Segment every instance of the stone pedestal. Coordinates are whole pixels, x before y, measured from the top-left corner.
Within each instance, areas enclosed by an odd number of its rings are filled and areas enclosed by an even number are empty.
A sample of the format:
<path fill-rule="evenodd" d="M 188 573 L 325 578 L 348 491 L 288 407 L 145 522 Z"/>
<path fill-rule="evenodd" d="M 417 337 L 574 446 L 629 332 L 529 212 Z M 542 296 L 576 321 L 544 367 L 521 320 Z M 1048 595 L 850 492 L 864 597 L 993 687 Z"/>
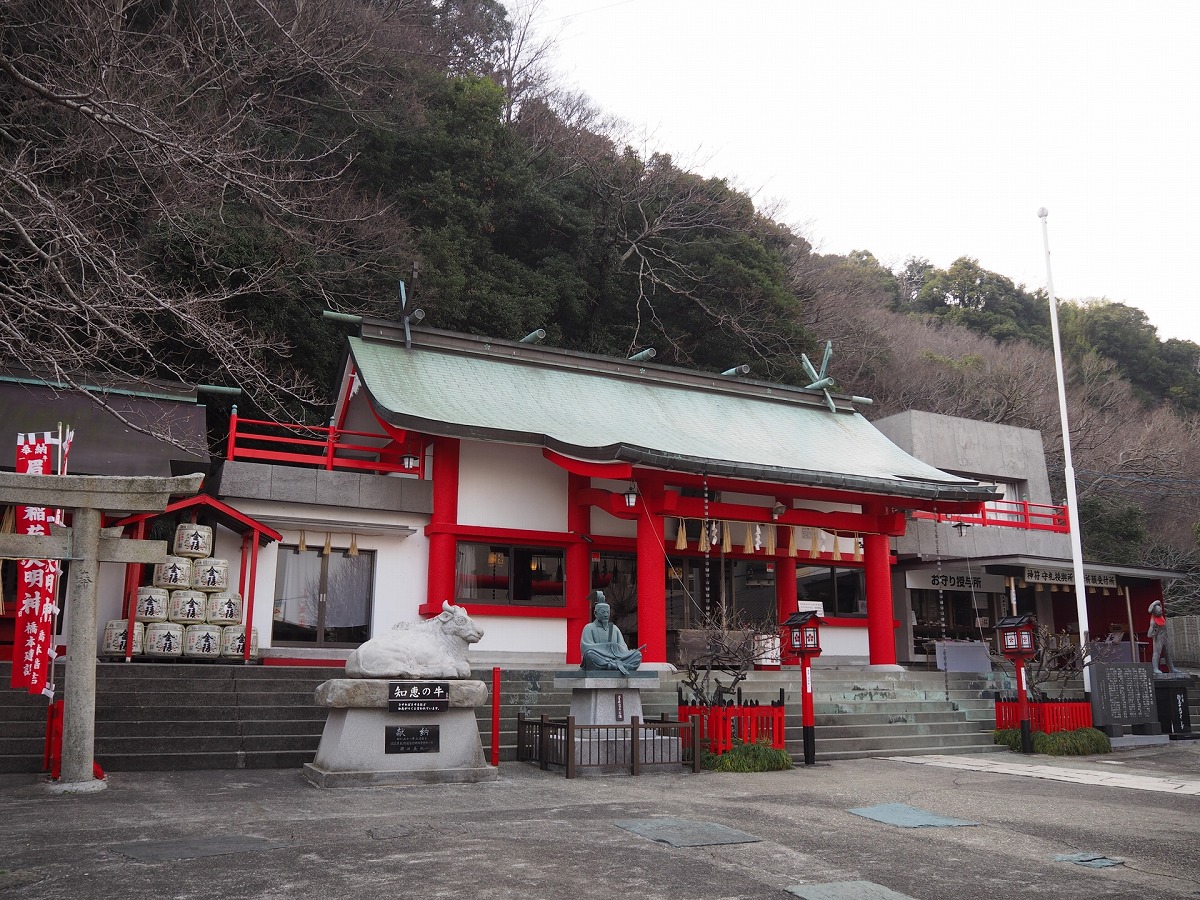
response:
<path fill-rule="evenodd" d="M 499 771 L 485 762 L 474 708 L 487 703 L 487 686 L 479 680 L 449 681 L 449 708 L 439 712 L 389 712 L 388 707 L 388 679 L 333 679 L 318 686 L 315 702 L 330 709 L 314 763 L 304 765 L 304 777 L 318 787 L 348 787 L 373 785 L 494 781 Z"/>
<path fill-rule="evenodd" d="M 657 689 L 660 685 L 659 672 L 638 670 L 627 675 L 589 670 L 568 670 L 555 673 L 554 686 L 559 689 L 572 688 L 571 713 L 576 726 L 614 726 L 610 732 L 586 731 L 576 736 L 574 751 L 576 764 L 582 773 L 589 771 L 603 773 L 629 770 L 632 763 L 632 743 L 630 726 L 634 717 L 645 723 L 640 691 L 644 689 Z M 652 737 L 642 734 L 639 753 L 641 764 L 649 766 L 659 763 L 680 766 L 682 749 L 678 737 Z"/>
<path fill-rule="evenodd" d="M 1159 722 L 1163 733 L 1169 735 L 1171 740 L 1189 740 L 1198 737 L 1192 732 L 1187 688 L 1190 682 L 1190 677 L 1183 673 L 1155 673 L 1154 680 L 1155 695 Z"/>

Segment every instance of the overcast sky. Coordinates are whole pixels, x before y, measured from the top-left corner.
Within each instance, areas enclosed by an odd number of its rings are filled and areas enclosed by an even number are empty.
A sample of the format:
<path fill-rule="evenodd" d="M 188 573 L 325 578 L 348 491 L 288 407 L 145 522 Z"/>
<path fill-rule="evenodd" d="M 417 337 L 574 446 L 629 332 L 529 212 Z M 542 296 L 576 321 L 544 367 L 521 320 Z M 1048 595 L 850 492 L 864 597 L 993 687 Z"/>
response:
<path fill-rule="evenodd" d="M 782 201 L 779 219 L 792 225 L 824 253 L 867 249 L 892 268 L 917 255 L 942 268 L 965 255 L 1031 289 L 1046 286 L 1046 270 L 1038 208 L 1047 206 L 1054 286 L 1059 298 L 1105 297 L 1144 309 L 1162 339 L 1180 337 L 1200 343 L 1196 297 L 1197 129 L 1200 5 L 1189 0 L 1144 3 L 1056 0 L 1035 2 L 792 0 L 541 0 L 540 20 L 548 33 L 557 33 L 556 70 L 604 109 L 651 135 L 651 148 L 669 152 L 689 168 L 725 178 L 764 204 Z"/>

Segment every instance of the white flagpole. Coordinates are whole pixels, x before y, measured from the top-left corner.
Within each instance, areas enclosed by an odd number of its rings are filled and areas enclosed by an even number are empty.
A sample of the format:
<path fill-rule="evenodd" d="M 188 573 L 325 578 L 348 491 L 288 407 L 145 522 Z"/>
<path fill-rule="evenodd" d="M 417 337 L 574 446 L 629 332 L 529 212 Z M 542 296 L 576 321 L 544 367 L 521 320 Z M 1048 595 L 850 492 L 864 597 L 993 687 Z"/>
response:
<path fill-rule="evenodd" d="M 1086 648 L 1089 638 L 1086 587 L 1082 553 L 1079 510 L 1070 439 L 1065 381 L 1057 312 L 1057 303 L 1054 291 L 1051 270 L 1047 220 L 1048 210 L 1044 206 L 1037 211 L 1042 224 L 1047 276 L 1047 284 L 1061 423 L 1065 469 L 1064 475 L 1066 487 L 1070 525 L 1070 537 L 1081 648 Z M 1090 695 L 1091 682 L 1089 669 L 1086 663 L 1090 661 L 1085 656 L 1085 665 L 1082 673 L 1085 695 Z"/>

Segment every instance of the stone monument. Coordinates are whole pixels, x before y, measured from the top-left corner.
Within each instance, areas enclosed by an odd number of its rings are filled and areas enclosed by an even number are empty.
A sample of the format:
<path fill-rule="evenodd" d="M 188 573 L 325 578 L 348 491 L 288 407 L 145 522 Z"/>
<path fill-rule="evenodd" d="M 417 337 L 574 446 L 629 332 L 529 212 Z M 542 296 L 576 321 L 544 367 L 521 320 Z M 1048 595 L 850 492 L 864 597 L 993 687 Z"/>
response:
<path fill-rule="evenodd" d="M 593 608 L 593 620 L 584 627 L 580 640 L 581 660 L 580 669 L 555 673 L 555 688 L 572 688 L 570 713 L 577 726 L 615 726 L 623 730 L 619 737 L 615 732 L 599 742 L 577 737 L 575 749 L 576 763 L 582 766 L 623 769 L 629 765 L 631 734 L 626 730 L 635 718 L 644 722 L 641 690 L 660 688 L 659 671 L 640 671 L 644 646 L 632 650 L 628 647 L 618 626 L 611 621 L 611 610 L 601 591 L 593 591 L 587 599 Z M 644 761 L 670 761 L 677 766 L 681 757 L 678 738 L 656 738 L 655 742 L 643 741 Z M 648 746 L 670 741 L 670 748 Z"/>
<path fill-rule="evenodd" d="M 398 623 L 389 631 L 362 644 L 351 653 L 346 664 L 347 678 L 326 681 L 316 690 L 316 703 L 330 709 L 315 760 L 303 768 L 308 781 L 323 788 L 385 784 L 476 782 L 496 779 L 499 770 L 485 762 L 474 709 L 487 703 L 487 684 L 470 678 L 467 648 L 484 634 L 463 609 L 444 602 L 442 614 L 428 621 Z"/>

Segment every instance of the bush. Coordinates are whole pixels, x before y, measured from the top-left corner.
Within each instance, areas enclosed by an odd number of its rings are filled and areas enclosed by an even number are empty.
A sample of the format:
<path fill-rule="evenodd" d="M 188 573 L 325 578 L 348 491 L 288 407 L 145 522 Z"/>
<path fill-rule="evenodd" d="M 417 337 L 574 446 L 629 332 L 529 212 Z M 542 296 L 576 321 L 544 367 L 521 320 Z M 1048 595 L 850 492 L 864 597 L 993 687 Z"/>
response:
<path fill-rule="evenodd" d="M 1102 754 L 1111 752 L 1111 744 L 1107 735 L 1094 728 L 1083 728 L 1072 731 L 1061 731 L 1048 734 L 1038 731 L 1031 733 L 1034 753 L 1059 756 Z M 994 742 L 999 745 L 1004 745 L 1014 752 L 1021 752 L 1021 735 L 1019 729 L 997 729 L 994 733 Z"/>
<path fill-rule="evenodd" d="M 755 744 L 735 743 L 732 749 L 724 754 L 718 755 L 705 751 L 701 763 L 703 769 L 722 772 L 760 772 L 785 770 L 793 767 L 791 756 L 787 751 L 772 748 L 768 740 Z"/>

